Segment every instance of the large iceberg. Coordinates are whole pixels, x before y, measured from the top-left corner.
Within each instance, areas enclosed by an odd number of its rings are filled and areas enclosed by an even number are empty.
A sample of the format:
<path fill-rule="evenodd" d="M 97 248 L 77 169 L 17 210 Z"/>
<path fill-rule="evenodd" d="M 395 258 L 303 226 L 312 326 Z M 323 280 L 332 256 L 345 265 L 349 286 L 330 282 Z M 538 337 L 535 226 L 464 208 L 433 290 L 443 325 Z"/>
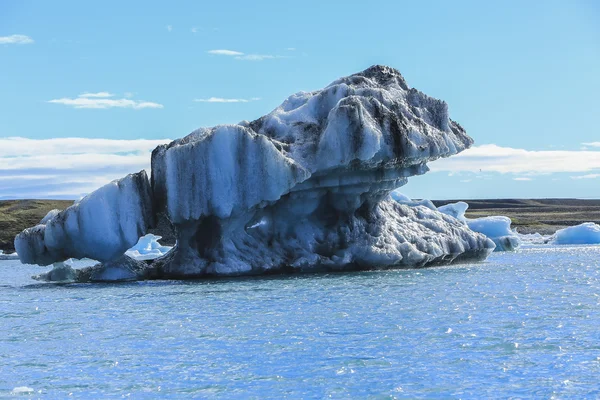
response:
<path fill-rule="evenodd" d="M 292 95 L 271 113 L 254 121 L 200 129 L 183 138 L 158 147 L 152 153 L 151 186 L 143 172 L 112 183 L 85 197 L 79 203 L 18 235 L 15 244 L 22 261 L 46 265 L 73 257 L 87 257 L 99 260 L 114 270 L 116 262 L 132 263 L 122 255 L 160 218 L 166 216 L 176 231 L 177 245 L 165 255 L 155 260 L 144 271 L 135 263 L 126 279 L 193 277 L 209 275 L 239 275 L 289 271 L 337 270 L 424 266 L 464 259 L 484 259 L 495 245 L 483 235 L 474 232 L 461 222 L 424 206 L 412 207 L 392 201 L 390 192 L 406 183 L 408 177 L 428 172 L 426 162 L 456 154 L 472 145 L 472 140 L 460 125 L 449 118 L 447 104 L 409 87 L 397 70 L 383 66 L 374 66 L 364 71 L 335 81 L 322 90 Z"/>

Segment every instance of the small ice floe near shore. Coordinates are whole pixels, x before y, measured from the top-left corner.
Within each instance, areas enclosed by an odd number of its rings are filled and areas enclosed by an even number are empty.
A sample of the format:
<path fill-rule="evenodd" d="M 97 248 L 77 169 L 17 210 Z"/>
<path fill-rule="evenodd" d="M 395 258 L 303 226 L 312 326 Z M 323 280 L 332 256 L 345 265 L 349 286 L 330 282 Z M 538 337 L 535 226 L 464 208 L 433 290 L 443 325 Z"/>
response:
<path fill-rule="evenodd" d="M 561 229 L 555 232 L 555 234 L 550 237 L 549 242 L 552 244 L 564 245 L 571 244 L 600 244 L 600 225 L 591 222 L 587 222 L 579 225 Z"/>

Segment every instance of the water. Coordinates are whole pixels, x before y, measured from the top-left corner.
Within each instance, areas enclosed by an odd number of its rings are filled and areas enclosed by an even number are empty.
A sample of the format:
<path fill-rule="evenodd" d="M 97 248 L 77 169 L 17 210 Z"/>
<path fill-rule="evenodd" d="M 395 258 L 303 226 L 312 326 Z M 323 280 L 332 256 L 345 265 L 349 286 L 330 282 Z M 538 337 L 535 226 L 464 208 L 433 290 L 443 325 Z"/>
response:
<path fill-rule="evenodd" d="M 600 389 L 600 246 L 560 247 L 532 247 L 513 253 L 495 253 L 484 263 L 428 269 L 191 282 L 163 281 L 111 285 L 93 284 L 61 285 L 36 283 L 28 278 L 41 269 L 4 260 L 0 265 L 0 396 L 101 398 L 114 397 L 151 398 L 159 397 L 200 398 L 449 398 L 540 397 L 570 398 L 599 397 Z"/>

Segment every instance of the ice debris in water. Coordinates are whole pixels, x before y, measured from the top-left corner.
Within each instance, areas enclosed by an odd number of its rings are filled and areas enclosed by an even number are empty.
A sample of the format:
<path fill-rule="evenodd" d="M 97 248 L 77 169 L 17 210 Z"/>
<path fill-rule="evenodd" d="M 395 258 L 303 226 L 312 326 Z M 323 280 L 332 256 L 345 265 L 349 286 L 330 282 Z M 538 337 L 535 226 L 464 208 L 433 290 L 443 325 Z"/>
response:
<path fill-rule="evenodd" d="M 494 216 L 471 219 L 465 217 L 465 213 L 468 208 L 468 203 L 460 201 L 455 203 L 451 203 L 437 208 L 428 200 L 415 201 L 395 190 L 392 194 L 392 198 L 401 203 L 413 206 L 424 205 L 437 211 L 450 216 L 466 224 L 472 231 L 481 233 L 492 240 L 496 244 L 495 251 L 510 251 L 516 249 L 520 244 L 520 240 L 518 235 L 510 229 L 511 222 L 510 218 L 503 216 Z"/>
<path fill-rule="evenodd" d="M 163 237 L 151 234 L 146 235 L 141 237 L 136 245 L 129 249 L 125 254 L 130 257 L 137 260 L 151 260 L 163 256 L 169 252 L 173 248 L 170 246 L 164 246 L 159 243 L 159 240 Z"/>
<path fill-rule="evenodd" d="M 587 222 L 579 225 L 566 228 L 556 231 L 554 235 L 550 238 L 550 242 L 554 244 L 564 245 L 569 244 L 600 244 L 600 225 L 591 222 Z"/>
<path fill-rule="evenodd" d="M 30 394 L 34 392 L 34 389 L 26 386 L 19 386 L 12 389 L 11 394 L 19 395 L 22 394 Z"/>

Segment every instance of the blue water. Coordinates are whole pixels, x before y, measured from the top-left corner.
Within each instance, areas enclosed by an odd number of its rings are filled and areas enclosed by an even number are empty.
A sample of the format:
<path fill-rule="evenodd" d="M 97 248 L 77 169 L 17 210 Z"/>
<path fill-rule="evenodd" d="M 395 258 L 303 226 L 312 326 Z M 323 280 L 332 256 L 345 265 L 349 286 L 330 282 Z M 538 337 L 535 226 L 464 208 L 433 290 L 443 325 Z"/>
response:
<path fill-rule="evenodd" d="M 36 283 L 28 278 L 41 268 L 0 261 L 0 397 L 11 396 L 58 398 L 156 397 L 203 398 L 491 398 L 522 397 L 588 398 L 600 396 L 600 247 L 530 247 L 515 253 L 495 253 L 484 263 L 427 269 L 192 282 L 162 281 L 112 285 L 94 284 L 61 285 Z"/>

